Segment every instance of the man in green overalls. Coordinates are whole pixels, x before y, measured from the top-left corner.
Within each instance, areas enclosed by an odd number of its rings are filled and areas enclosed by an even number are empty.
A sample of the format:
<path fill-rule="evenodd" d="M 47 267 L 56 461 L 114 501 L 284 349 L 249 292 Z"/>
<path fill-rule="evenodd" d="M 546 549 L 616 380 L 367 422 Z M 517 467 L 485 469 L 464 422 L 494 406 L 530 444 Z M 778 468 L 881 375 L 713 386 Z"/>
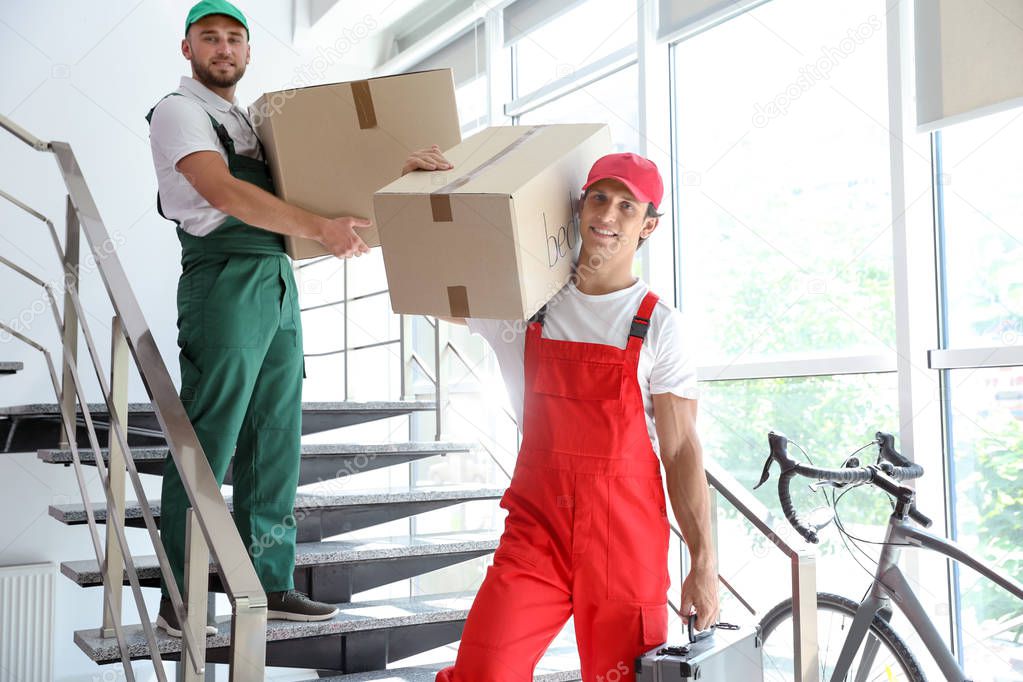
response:
<path fill-rule="evenodd" d="M 195 5 L 188 14 L 181 50 L 192 66 L 192 77 L 183 77 L 180 88 L 160 101 L 148 114 L 152 152 L 159 184 L 159 213 L 175 222 L 182 247 L 182 271 L 177 294 L 182 401 L 219 483 L 223 481 L 233 454 L 234 518 L 268 597 L 268 617 L 304 621 L 329 619 L 338 612 L 334 605 L 316 602 L 294 589 L 295 520 L 292 514 L 300 464 L 301 395 L 304 372 L 302 333 L 296 285 L 282 234 L 316 239 L 337 257 L 359 256 L 369 250 L 354 229 L 369 226 L 369 221 L 348 217 L 326 219 L 277 199 L 261 147 L 245 111 L 235 101 L 235 87 L 250 60 L 247 20 L 237 8 L 223 0 L 206 0 Z M 174 462 L 168 457 L 161 500 L 161 534 L 178 586 L 183 588 L 184 518 L 189 504 Z M 180 627 L 164 588 L 157 624 L 172 635 L 180 637 Z"/>

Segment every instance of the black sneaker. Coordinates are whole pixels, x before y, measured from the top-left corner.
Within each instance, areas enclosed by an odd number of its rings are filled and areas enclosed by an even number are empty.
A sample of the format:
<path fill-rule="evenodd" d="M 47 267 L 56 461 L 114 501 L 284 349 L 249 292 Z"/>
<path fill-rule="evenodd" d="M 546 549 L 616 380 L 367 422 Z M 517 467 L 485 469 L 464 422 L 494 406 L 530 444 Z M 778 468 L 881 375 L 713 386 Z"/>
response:
<path fill-rule="evenodd" d="M 177 616 L 172 606 L 172 603 L 169 597 L 162 597 L 160 602 L 159 613 L 156 622 L 156 626 L 162 629 L 170 636 L 180 638 L 182 634 Z M 206 635 L 217 635 L 217 630 L 214 626 L 206 625 Z"/>
<path fill-rule="evenodd" d="M 306 622 L 327 620 L 335 616 L 340 611 L 332 604 L 314 601 L 305 594 L 296 590 L 283 591 L 267 593 L 268 605 L 267 618 Z"/>

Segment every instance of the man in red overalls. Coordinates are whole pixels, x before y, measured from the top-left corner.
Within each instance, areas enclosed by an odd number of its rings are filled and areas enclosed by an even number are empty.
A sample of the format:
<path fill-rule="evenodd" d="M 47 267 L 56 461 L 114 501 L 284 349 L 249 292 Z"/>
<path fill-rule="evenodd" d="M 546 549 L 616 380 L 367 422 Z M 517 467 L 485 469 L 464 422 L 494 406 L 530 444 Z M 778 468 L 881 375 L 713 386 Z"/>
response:
<path fill-rule="evenodd" d="M 612 154 L 598 160 L 591 169 L 580 205 L 581 253 L 571 282 L 522 329 L 522 324 L 478 319 L 447 321 L 465 323 L 494 347 L 520 421 L 523 440 L 511 483 L 500 504 L 508 511 L 500 543 L 468 616 L 454 665 L 439 671 L 437 682 L 531 682 L 537 662 L 569 617 L 573 616 L 584 682 L 634 681 L 634 657 L 666 641 L 669 528 L 661 476 L 663 462 L 671 505 L 692 557 L 692 567 L 681 588 L 681 611 L 696 613 L 699 630 L 717 622 L 717 573 L 711 538 L 708 491 L 696 429 L 695 372 L 684 347 L 690 333 L 677 310 L 661 302 L 631 271 L 636 250 L 657 226 L 663 184 L 655 164 L 634 154 Z M 404 170 L 438 168 L 447 162 L 436 148 L 412 155 Z"/>

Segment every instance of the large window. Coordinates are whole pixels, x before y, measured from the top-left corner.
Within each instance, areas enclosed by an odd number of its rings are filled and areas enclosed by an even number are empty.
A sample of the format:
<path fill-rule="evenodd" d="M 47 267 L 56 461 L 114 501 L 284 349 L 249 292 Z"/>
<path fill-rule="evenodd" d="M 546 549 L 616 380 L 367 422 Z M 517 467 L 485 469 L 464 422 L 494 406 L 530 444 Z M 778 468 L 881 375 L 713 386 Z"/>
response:
<path fill-rule="evenodd" d="M 1023 536 L 1023 487 L 1020 483 L 1023 454 L 1023 366 L 983 367 L 994 354 L 1023 344 L 1023 282 L 1019 264 L 1023 254 L 1023 172 L 1016 151 L 1023 140 L 1023 112 L 1017 110 L 952 127 L 938 134 L 936 144 L 940 193 L 939 211 L 941 280 L 944 346 L 950 350 L 946 365 L 960 368 L 943 371 L 945 396 L 952 535 L 972 553 L 1020 580 L 1023 576 L 1019 537 Z M 960 625 L 958 637 L 968 670 L 984 669 L 994 679 L 1018 678 L 1023 657 L 1023 628 L 1019 604 L 970 571 L 953 570 L 953 606 Z"/>
<path fill-rule="evenodd" d="M 515 40 L 512 46 L 513 80 L 512 91 L 517 96 L 507 107 L 514 113 L 513 122 L 517 125 L 570 123 L 602 123 L 608 125 L 612 142 L 611 152 L 635 152 L 640 148 L 639 95 L 639 70 L 634 52 L 636 32 L 636 8 L 633 4 L 601 0 L 589 0 L 528 31 L 514 25 L 508 32 Z M 637 258 L 633 267 L 636 275 L 643 275 L 643 259 Z M 508 12 L 505 20 L 526 23 L 527 17 L 519 20 L 514 12 Z M 561 37 L 571 34 L 574 40 L 565 40 Z"/>
<path fill-rule="evenodd" d="M 702 378 L 700 431 L 706 453 L 749 489 L 757 482 L 768 453 L 767 431 L 782 431 L 792 440 L 791 455 L 824 466 L 839 466 L 852 451 L 870 442 L 877 430 L 899 433 L 898 394 L 894 360 L 895 333 L 888 131 L 878 122 L 888 119 L 888 94 L 885 73 L 885 2 L 821 2 L 815 0 L 775 0 L 673 46 L 676 226 L 678 232 L 680 301 L 689 318 Z M 720 546 L 720 571 L 760 611 L 788 596 L 787 564 L 733 509 L 723 504 L 718 513 Z M 818 588 L 860 598 L 869 578 L 832 528 L 823 534 L 818 561 Z M 884 495 L 866 488 L 851 492 L 838 505 L 844 526 L 856 535 L 878 539 L 890 509 Z M 827 505 L 826 494 L 796 483 L 792 496 L 802 514 Z M 768 509 L 779 512 L 776 478 L 756 492 Z"/>
<path fill-rule="evenodd" d="M 409 69 L 409 71 L 443 68 L 451 68 L 456 90 L 456 100 L 463 136 L 469 135 L 486 125 L 488 112 L 487 99 L 487 54 L 484 24 L 477 21 L 473 26 Z"/>
<path fill-rule="evenodd" d="M 682 235 L 683 301 L 694 312 L 703 364 L 744 363 L 785 354 L 880 353 L 894 345 L 888 132 L 879 122 L 887 119 L 883 1 L 818 3 L 812 0 L 777 0 L 678 45 L 675 51 L 679 183 L 676 211 Z M 863 42 L 844 45 L 850 27 L 860 27 Z M 818 79 L 824 52 L 829 71 Z"/>
<path fill-rule="evenodd" d="M 635 151 L 639 144 L 638 104 L 636 94 L 638 90 L 638 67 L 630 66 L 521 115 L 518 119 L 518 124 L 557 123 L 583 123 L 592 122 L 608 124 L 612 136 L 613 152 Z"/>
<path fill-rule="evenodd" d="M 634 43 L 636 39 L 636 4 L 619 0 L 589 0 L 580 3 L 532 29 L 529 15 L 520 19 L 513 10 L 506 13 L 506 32 L 514 42 L 516 73 L 516 95 L 521 96 L 533 92 L 550 83 L 571 75 L 581 68 Z M 568 3 L 547 3 L 553 6 L 553 10 Z"/>
<path fill-rule="evenodd" d="M 946 286 L 948 290 L 947 332 L 950 347 L 1023 345 L 1023 279 L 1020 275 L 1020 264 L 1023 259 L 1023 165 L 1014 150 L 1023 150 L 1023 112 L 1015 110 L 954 127 L 941 134 L 941 185 L 945 230 Z"/>
<path fill-rule="evenodd" d="M 954 479 L 951 493 L 955 511 L 955 536 L 970 553 L 1000 568 L 1017 579 L 1023 577 L 1023 557 L 1020 553 L 1020 539 L 1023 535 L 1023 488 L 1020 484 L 1021 458 L 1023 451 L 1023 368 L 962 369 L 948 372 L 950 420 L 953 432 L 950 466 Z M 1023 633 L 1019 603 L 970 570 L 954 572 L 954 585 L 967 670 L 997 671 L 1002 675 L 991 679 L 1012 679 L 1023 656 L 1020 638 Z"/>
<path fill-rule="evenodd" d="M 790 454 L 805 462 L 804 451 L 814 464 L 838 466 L 853 451 L 869 442 L 876 428 L 892 429 L 896 426 L 897 402 L 896 375 L 880 374 L 724 381 L 704 385 L 700 408 L 700 434 L 705 453 L 749 489 L 757 482 L 769 452 L 767 429 L 790 435 Z M 718 508 L 719 571 L 762 614 L 788 595 L 789 567 L 769 542 L 730 506 L 724 503 Z M 858 565 L 833 527 L 822 533 L 817 558 L 818 590 L 861 597 L 870 577 Z M 878 527 L 886 523 L 890 508 L 884 494 L 865 486 L 838 498 L 837 507 L 844 526 L 856 536 L 878 536 Z M 831 506 L 830 489 L 813 490 L 799 479 L 791 487 L 793 502 L 802 515 Z M 776 466 L 770 481 L 753 493 L 770 510 L 779 514 Z M 727 610 L 740 609 L 735 603 Z"/>
<path fill-rule="evenodd" d="M 487 122 L 487 79 L 485 75 L 481 75 L 456 87 L 456 104 L 459 112 L 459 116 L 463 138 L 467 137 L 485 127 Z"/>

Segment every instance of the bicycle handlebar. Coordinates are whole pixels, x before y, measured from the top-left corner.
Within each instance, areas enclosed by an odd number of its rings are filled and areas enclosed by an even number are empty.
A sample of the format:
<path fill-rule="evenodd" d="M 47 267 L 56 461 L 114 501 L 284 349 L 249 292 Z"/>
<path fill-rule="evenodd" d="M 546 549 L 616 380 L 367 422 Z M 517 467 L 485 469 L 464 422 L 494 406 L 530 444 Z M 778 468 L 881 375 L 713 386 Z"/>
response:
<path fill-rule="evenodd" d="M 816 526 L 805 521 L 796 510 L 792 502 L 790 488 L 792 479 L 798 475 L 824 482 L 845 484 L 862 482 L 876 485 L 890 494 L 898 496 L 904 491 L 898 482 L 918 478 L 924 474 L 923 468 L 902 456 L 894 447 L 894 436 L 877 431 L 875 440 L 878 445 L 881 461 L 877 464 L 853 468 L 824 468 L 803 464 L 792 459 L 787 452 L 788 439 L 783 435 L 772 431 L 768 435 L 770 454 L 765 464 L 760 481 L 753 488 L 757 488 L 769 479 L 771 462 L 777 461 L 781 469 L 778 486 L 778 492 L 782 510 L 788 522 L 807 542 L 816 544 L 820 541 L 817 532 L 824 524 Z M 910 505 L 908 515 L 925 527 L 931 526 L 931 521 L 916 509 L 915 505 Z"/>

